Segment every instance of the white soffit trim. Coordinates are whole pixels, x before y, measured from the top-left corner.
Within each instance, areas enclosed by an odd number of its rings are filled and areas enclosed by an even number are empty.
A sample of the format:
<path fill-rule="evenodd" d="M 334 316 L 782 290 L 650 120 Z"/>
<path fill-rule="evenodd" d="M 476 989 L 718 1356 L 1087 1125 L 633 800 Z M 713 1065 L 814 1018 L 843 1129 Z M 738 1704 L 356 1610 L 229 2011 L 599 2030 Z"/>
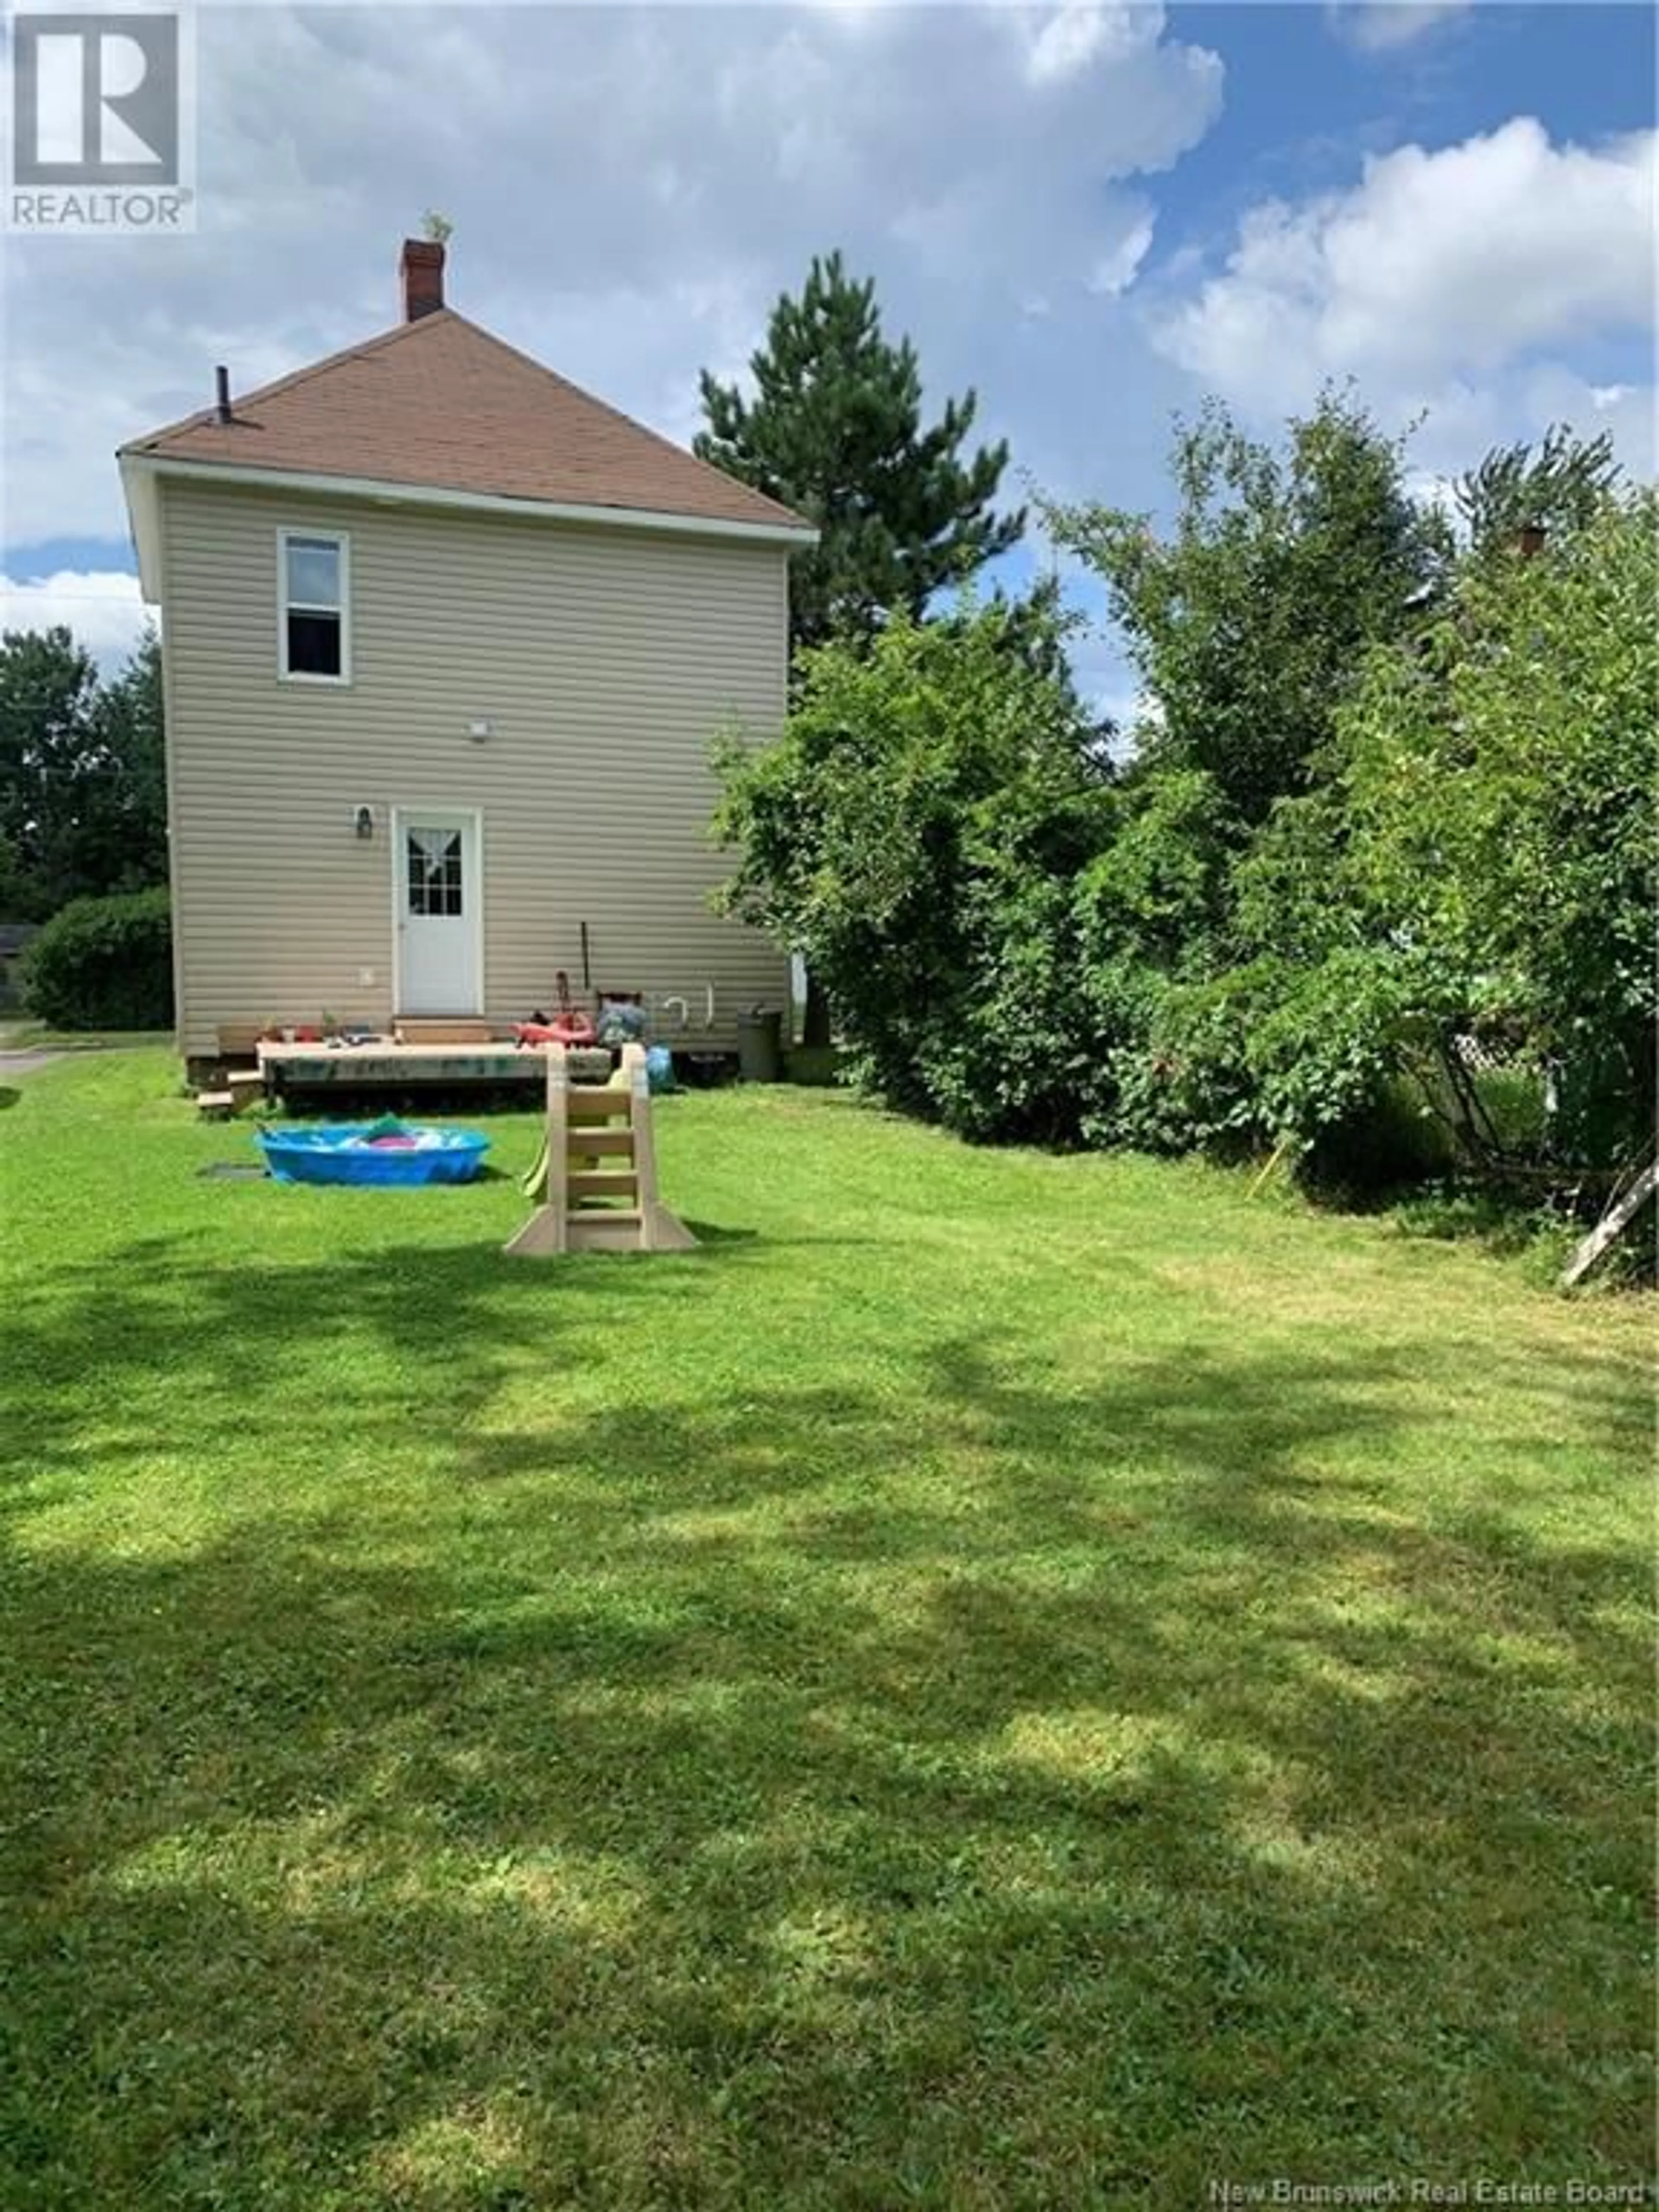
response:
<path fill-rule="evenodd" d="M 380 480 L 178 459 L 127 452 L 119 457 L 147 595 L 149 589 L 140 516 L 140 507 L 149 506 L 149 530 L 155 537 L 154 482 L 160 477 L 281 490 L 318 497 L 333 496 L 391 505 L 408 505 L 538 520 L 769 544 L 802 550 L 818 542 L 818 532 L 808 525 L 753 523 L 630 508 L 540 501 Z M 154 550 L 159 568 L 159 542 Z"/>

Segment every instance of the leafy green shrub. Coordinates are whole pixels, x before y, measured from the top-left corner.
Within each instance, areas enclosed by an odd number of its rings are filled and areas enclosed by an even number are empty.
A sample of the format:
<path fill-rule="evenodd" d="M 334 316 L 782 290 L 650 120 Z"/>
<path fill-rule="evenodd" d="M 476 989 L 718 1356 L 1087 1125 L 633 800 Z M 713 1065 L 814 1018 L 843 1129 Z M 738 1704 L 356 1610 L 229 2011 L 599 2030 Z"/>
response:
<path fill-rule="evenodd" d="M 1160 1152 L 1200 1149 L 1226 1154 L 1287 1141 L 1306 1156 L 1324 1143 L 1333 1153 L 1363 1152 L 1367 1128 L 1380 1139 L 1379 1103 L 1390 1071 L 1398 1016 L 1392 969 L 1368 954 L 1337 954 L 1312 969 L 1265 955 L 1211 976 L 1164 977 L 1127 955 L 1090 975 L 1091 994 L 1102 1024 L 1116 1036 L 1108 1060 L 1112 1079 L 1110 1103 L 1088 1127 L 1091 1139 Z M 1392 1144 L 1385 1183 L 1404 1148 Z M 1375 1177 L 1357 1176 L 1356 1187 L 1374 1187 Z"/>
<path fill-rule="evenodd" d="M 1417 650 L 1377 651 L 1341 717 L 1347 872 L 1380 941 L 1413 947 L 1421 974 L 1463 979 L 1465 1012 L 1479 1024 L 1493 1024 L 1560 1072 L 1552 1146 L 1563 1161 L 1594 1167 L 1640 1157 L 1650 1142 L 1656 1104 L 1653 1034 L 1658 1004 L 1651 926 L 1659 872 L 1659 824 L 1651 796 L 1653 708 L 1659 691 L 1659 641 L 1651 616 L 1659 586 L 1659 496 L 1646 489 L 1606 501 L 1589 523 L 1534 559 L 1477 560 L 1461 573 L 1443 618 Z"/>
<path fill-rule="evenodd" d="M 1217 783 L 1201 770 L 1167 769 L 1129 781 L 1110 839 L 1078 879 L 1073 898 L 1083 994 L 1094 1060 L 1094 1078 L 1083 1106 L 1083 1132 L 1089 1141 L 1165 1152 L 1237 1142 L 1251 1118 L 1243 1084 L 1245 1033 L 1230 980 L 1216 975 L 1233 817 Z"/>
<path fill-rule="evenodd" d="M 760 751 L 730 742 L 716 757 L 726 791 L 715 831 L 738 855 L 726 905 L 799 948 L 832 1003 L 845 1047 L 844 1072 L 897 1107 L 934 1120 L 975 1140 L 1077 1142 L 1099 1057 L 1081 989 L 1072 885 L 1108 836 L 1114 797 L 1092 748 L 1093 727 L 1043 647 L 1059 635 L 1055 617 L 1032 603 L 1018 627 L 994 602 L 927 625 L 895 619 L 867 648 L 829 644 L 801 656 L 796 700 L 782 738 Z"/>
<path fill-rule="evenodd" d="M 168 891 L 161 888 L 125 896 L 76 900 L 58 911 L 32 939 L 19 964 L 19 995 L 27 1011 L 64 1030 L 166 1028 L 173 1020 L 171 908 Z"/>
<path fill-rule="evenodd" d="M 1261 1122 L 1273 1135 L 1310 1140 L 1374 1109 L 1394 1063 L 1394 1048 L 1405 1016 L 1405 968 L 1398 959 L 1362 947 L 1337 951 L 1312 968 L 1263 957 L 1243 972 L 1254 985 L 1246 1058 Z"/>
<path fill-rule="evenodd" d="M 1155 1152 L 1176 1153 L 1195 1148 L 1225 1153 L 1248 1147 L 1256 1127 L 1247 1066 L 1248 1010 L 1235 976 L 1191 981 L 1173 981 L 1125 962 L 1114 971 L 1091 978 L 1097 1005 L 1115 1010 L 1116 1036 L 1108 1053 L 1111 1097 L 1105 1110 L 1091 1116 L 1087 1131 L 1093 1139 Z"/>

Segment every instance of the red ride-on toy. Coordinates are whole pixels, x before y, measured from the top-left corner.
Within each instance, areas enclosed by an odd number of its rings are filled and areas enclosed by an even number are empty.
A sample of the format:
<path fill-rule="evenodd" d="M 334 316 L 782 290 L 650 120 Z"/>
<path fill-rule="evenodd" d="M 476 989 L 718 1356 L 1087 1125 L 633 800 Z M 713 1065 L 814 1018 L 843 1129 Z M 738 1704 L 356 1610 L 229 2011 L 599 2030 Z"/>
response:
<path fill-rule="evenodd" d="M 588 1015 L 573 1007 L 568 975 L 561 969 L 555 977 L 559 1013 L 550 1021 L 538 1009 L 529 1022 L 515 1024 L 515 1038 L 520 1046 L 544 1046 L 553 1043 L 578 1048 L 592 1046 L 597 1039 L 594 1025 Z"/>

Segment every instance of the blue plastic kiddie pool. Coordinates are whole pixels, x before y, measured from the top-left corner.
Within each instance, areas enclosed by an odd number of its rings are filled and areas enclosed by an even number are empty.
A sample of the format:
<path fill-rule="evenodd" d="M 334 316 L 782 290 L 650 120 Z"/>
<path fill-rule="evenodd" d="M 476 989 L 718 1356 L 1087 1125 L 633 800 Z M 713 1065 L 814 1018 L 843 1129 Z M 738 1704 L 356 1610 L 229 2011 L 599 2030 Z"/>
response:
<path fill-rule="evenodd" d="M 281 1182 L 385 1187 L 465 1183 L 477 1175 L 490 1140 L 483 1135 L 460 1129 L 401 1122 L 389 1118 L 367 1124 L 337 1124 L 261 1130 L 258 1139 L 271 1176 Z"/>

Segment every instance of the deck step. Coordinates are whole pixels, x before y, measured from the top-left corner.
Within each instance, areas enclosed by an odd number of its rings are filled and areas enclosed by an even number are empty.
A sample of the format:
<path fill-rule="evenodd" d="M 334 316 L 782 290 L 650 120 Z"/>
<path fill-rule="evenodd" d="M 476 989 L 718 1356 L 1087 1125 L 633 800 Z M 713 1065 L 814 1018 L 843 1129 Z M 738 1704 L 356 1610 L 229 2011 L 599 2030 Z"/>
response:
<path fill-rule="evenodd" d="M 199 1091 L 197 1095 L 196 1103 L 198 1112 L 205 1120 L 222 1121 L 229 1118 L 236 1103 L 234 1094 L 228 1090 Z"/>

